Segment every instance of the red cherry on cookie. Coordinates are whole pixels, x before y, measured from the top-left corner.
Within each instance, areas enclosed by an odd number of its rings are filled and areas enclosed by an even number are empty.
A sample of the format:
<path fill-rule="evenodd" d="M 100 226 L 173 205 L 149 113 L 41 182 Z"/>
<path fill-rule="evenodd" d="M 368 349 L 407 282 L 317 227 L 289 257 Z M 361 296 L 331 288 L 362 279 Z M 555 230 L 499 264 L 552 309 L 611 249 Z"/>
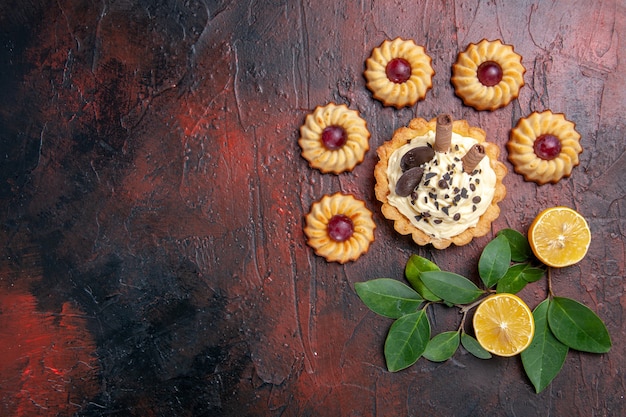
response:
<path fill-rule="evenodd" d="M 502 80 L 503 74 L 501 66 L 497 63 L 493 61 L 488 61 L 481 63 L 477 70 L 477 76 L 479 81 L 484 85 L 489 87 L 497 85 Z"/>
<path fill-rule="evenodd" d="M 386 72 L 387 78 L 391 81 L 395 83 L 404 83 L 410 78 L 411 74 L 411 67 L 408 61 L 403 58 L 395 58 L 390 60 L 386 66 Z"/>
<path fill-rule="evenodd" d="M 560 154 L 561 150 L 561 143 L 559 139 L 555 136 L 548 134 L 543 134 L 536 138 L 533 145 L 534 151 L 537 156 L 542 159 L 547 160 L 551 160 L 555 158 Z"/>
<path fill-rule="evenodd" d="M 346 131 L 342 127 L 333 125 L 325 128 L 322 132 L 322 141 L 325 147 L 330 150 L 335 150 L 341 148 L 345 144 L 347 140 L 347 136 Z"/>
<path fill-rule="evenodd" d="M 354 226 L 352 220 L 347 216 L 342 214 L 338 214 L 333 216 L 329 221 L 327 228 L 328 234 L 331 239 L 337 242 L 342 242 L 347 240 L 353 235 L 354 231 Z"/>

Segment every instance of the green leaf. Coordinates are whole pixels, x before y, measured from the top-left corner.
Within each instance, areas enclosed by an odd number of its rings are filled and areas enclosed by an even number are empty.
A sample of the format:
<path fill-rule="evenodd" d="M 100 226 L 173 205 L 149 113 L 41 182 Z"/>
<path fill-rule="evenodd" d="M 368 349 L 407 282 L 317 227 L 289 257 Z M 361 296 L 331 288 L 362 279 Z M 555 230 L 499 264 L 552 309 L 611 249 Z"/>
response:
<path fill-rule="evenodd" d="M 424 357 L 429 360 L 435 362 L 442 362 L 447 360 L 452 357 L 458 348 L 460 343 L 459 331 L 449 331 L 438 334 L 429 341 L 423 354 Z"/>
<path fill-rule="evenodd" d="M 464 348 L 470 353 L 476 357 L 480 359 L 488 359 L 492 358 L 492 355 L 480 345 L 480 343 L 473 337 L 464 332 L 461 335 L 461 343 Z"/>
<path fill-rule="evenodd" d="M 503 234 L 495 238 L 486 245 L 480 257 L 478 265 L 479 274 L 485 286 L 489 288 L 496 284 L 498 280 L 504 276 L 510 266 L 511 260 L 511 250 L 508 239 Z"/>
<path fill-rule="evenodd" d="M 528 264 L 518 264 L 511 266 L 503 277 L 498 280 L 498 284 L 496 287 L 496 292 L 506 292 L 512 294 L 516 294 L 522 290 L 529 282 L 526 278 L 526 271 L 538 269 L 532 267 Z"/>
<path fill-rule="evenodd" d="M 524 235 L 517 231 L 512 229 L 503 229 L 498 232 L 497 235 L 502 235 L 506 237 L 509 243 L 511 251 L 511 259 L 516 262 L 524 262 L 532 257 L 532 251 L 529 244 L 527 239 Z"/>
<path fill-rule="evenodd" d="M 420 295 L 407 285 L 399 281 L 388 278 L 380 278 L 369 281 L 356 283 L 354 288 L 361 299 L 372 311 L 383 316 L 393 318 L 399 318 L 406 314 L 413 313 L 419 308 L 420 304 L 424 301 Z"/>
<path fill-rule="evenodd" d="M 544 276 L 546 271 L 542 268 L 533 267 L 529 267 L 524 270 L 523 275 L 523 279 L 529 283 L 535 282 L 539 280 Z"/>
<path fill-rule="evenodd" d="M 475 284 L 463 276 L 449 272 L 443 271 L 428 271 L 421 273 L 420 276 L 425 285 L 437 296 L 449 303 L 456 304 L 467 304 L 473 302 L 485 292 L 480 290 Z"/>
<path fill-rule="evenodd" d="M 430 338 L 430 324 L 427 317 L 425 308 L 417 312 L 403 316 L 392 324 L 385 342 L 384 351 L 387 367 L 390 372 L 395 372 L 407 368 L 416 362 L 425 350 Z"/>
<path fill-rule="evenodd" d="M 538 305 L 533 312 L 535 324 L 535 331 L 533 339 L 529 347 L 521 353 L 521 358 L 525 372 L 533 385 L 537 393 L 543 391 L 559 373 L 565 361 L 569 348 L 558 340 L 552 333 L 548 324 L 548 313 L 550 300 L 548 298 Z"/>
<path fill-rule="evenodd" d="M 555 336 L 563 343 L 573 349 L 586 352 L 597 353 L 605 353 L 609 351 L 611 347 L 611 340 L 607 328 L 600 318 L 591 310 L 586 306 L 572 299 L 561 297 L 554 297 L 550 303 L 548 311 L 548 321 L 550 328 Z"/>
<path fill-rule="evenodd" d="M 437 271 L 441 269 L 433 262 L 427 259 L 417 255 L 411 255 L 407 263 L 405 269 L 405 274 L 407 279 L 414 289 L 425 299 L 431 301 L 440 301 L 441 299 L 434 294 L 425 286 L 420 277 L 420 273 L 427 271 Z"/>

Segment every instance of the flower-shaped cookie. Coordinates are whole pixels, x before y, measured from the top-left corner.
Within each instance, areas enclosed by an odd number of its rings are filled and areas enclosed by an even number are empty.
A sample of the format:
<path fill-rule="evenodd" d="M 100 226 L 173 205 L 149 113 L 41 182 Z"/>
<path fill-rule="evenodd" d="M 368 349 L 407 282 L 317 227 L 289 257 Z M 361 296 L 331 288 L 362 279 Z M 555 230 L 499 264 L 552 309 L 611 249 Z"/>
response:
<path fill-rule="evenodd" d="M 425 52 L 423 47 L 415 44 L 413 40 L 405 40 L 397 38 L 392 41 L 386 40 L 378 47 L 374 48 L 370 56 L 366 61 L 366 68 L 364 75 L 367 81 L 367 87 L 372 92 L 375 99 L 379 100 L 386 106 L 392 106 L 399 108 L 412 105 L 424 98 L 426 93 L 432 86 L 432 78 L 435 73 L 431 65 L 432 59 Z"/>
<path fill-rule="evenodd" d="M 308 239 L 307 243 L 314 249 L 316 254 L 325 258 L 330 262 L 344 263 L 355 260 L 368 250 L 370 245 L 374 240 L 374 231 L 376 226 L 373 220 L 371 211 L 367 209 L 364 202 L 355 198 L 351 195 L 336 193 L 330 196 L 326 195 L 320 200 L 312 204 L 310 212 L 306 216 L 306 223 L 304 231 Z"/>
<path fill-rule="evenodd" d="M 575 129 L 575 124 L 565 119 L 565 115 L 547 110 L 540 113 L 534 112 L 526 118 L 522 118 L 511 132 L 507 148 L 509 152 L 508 158 L 513 165 L 516 172 L 524 176 L 525 180 L 535 182 L 541 185 L 547 183 L 557 183 L 561 178 L 570 176 L 573 167 L 579 164 L 579 154 L 583 151 L 580 142 L 580 135 Z"/>
<path fill-rule="evenodd" d="M 509 102 L 518 97 L 520 88 L 524 85 L 523 77 L 525 69 L 521 62 L 521 56 L 514 52 L 513 46 L 503 44 L 500 40 L 491 41 L 483 40 L 477 44 L 470 44 L 465 51 L 458 54 L 457 61 L 453 64 L 451 81 L 454 86 L 456 94 L 463 100 L 464 104 L 473 107 L 477 110 L 493 110 L 506 106 Z"/>
<path fill-rule="evenodd" d="M 309 161 L 309 165 L 313 168 L 319 169 L 322 173 L 331 173 L 338 174 L 346 171 L 350 171 L 359 163 L 363 161 L 365 153 L 369 150 L 369 140 L 370 134 L 365 120 L 360 117 L 357 111 L 348 109 L 345 104 L 338 105 L 330 103 L 325 106 L 319 106 L 305 118 L 305 122 L 300 129 L 301 136 L 298 142 L 302 150 L 302 156 Z"/>

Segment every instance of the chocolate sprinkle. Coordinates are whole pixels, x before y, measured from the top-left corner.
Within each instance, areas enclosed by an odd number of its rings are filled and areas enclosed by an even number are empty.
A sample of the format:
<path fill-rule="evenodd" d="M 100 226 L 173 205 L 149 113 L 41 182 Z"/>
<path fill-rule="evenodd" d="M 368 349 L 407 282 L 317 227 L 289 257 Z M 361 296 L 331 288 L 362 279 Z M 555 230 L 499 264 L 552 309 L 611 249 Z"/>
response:
<path fill-rule="evenodd" d="M 476 204 L 480 203 L 481 199 L 481 197 L 479 196 L 475 196 L 474 198 L 473 196 L 472 202 Z"/>
<path fill-rule="evenodd" d="M 453 218 L 456 221 L 460 220 L 461 216 L 460 213 L 456 213 Z"/>
<path fill-rule="evenodd" d="M 443 221 L 440 219 L 435 219 L 434 222 L 436 224 L 441 224 Z"/>

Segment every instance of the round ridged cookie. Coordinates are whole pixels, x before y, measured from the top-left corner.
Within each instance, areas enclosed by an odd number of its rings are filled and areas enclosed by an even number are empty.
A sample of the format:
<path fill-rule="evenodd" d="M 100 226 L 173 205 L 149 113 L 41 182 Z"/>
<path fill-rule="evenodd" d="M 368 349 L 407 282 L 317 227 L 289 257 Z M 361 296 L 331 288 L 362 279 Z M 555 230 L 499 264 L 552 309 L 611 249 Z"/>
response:
<path fill-rule="evenodd" d="M 374 240 L 374 231 L 376 227 L 372 217 L 372 212 L 366 207 L 364 202 L 350 195 L 339 193 L 331 195 L 325 195 L 318 201 L 312 204 L 311 208 L 305 219 L 306 224 L 304 230 L 308 245 L 314 249 L 316 254 L 323 257 L 330 262 L 344 263 L 355 260 L 368 251 L 370 245 Z"/>
<path fill-rule="evenodd" d="M 308 161 L 311 167 L 319 170 L 323 173 L 332 173 L 337 174 L 347 171 L 351 171 L 357 164 L 362 162 L 365 154 L 369 149 L 369 142 L 370 134 L 368 130 L 366 121 L 360 117 L 358 112 L 350 109 L 344 104 L 339 105 L 330 103 L 325 106 L 318 106 L 306 117 L 305 122 L 300 129 L 300 137 L 298 142 L 302 150 L 301 154 Z"/>
<path fill-rule="evenodd" d="M 373 93 L 373 97 L 381 102 L 386 106 L 392 106 L 399 108 L 413 105 L 425 97 L 426 93 L 432 86 L 432 78 L 435 73 L 431 65 L 432 59 L 425 52 L 424 48 L 413 41 L 397 38 L 391 41 L 386 39 L 379 47 L 374 48 L 370 56 L 366 61 L 366 68 L 364 75 L 367 81 L 367 88 Z"/>
<path fill-rule="evenodd" d="M 524 176 L 525 180 L 535 182 L 540 185 L 547 183 L 556 183 L 562 178 L 570 176 L 573 168 L 579 164 L 579 155 L 583 150 L 580 144 L 580 135 L 575 129 L 575 124 L 565 118 L 564 114 L 556 113 L 547 110 L 540 113 L 534 112 L 527 117 L 520 119 L 515 127 L 511 131 L 507 147 L 509 153 L 508 158 L 514 167 L 515 172 Z"/>
<path fill-rule="evenodd" d="M 514 51 L 513 46 L 504 44 L 499 40 L 491 41 L 483 40 L 477 44 L 470 44 L 465 51 L 459 53 L 456 61 L 452 68 L 452 76 L 451 81 L 454 86 L 456 94 L 463 100 L 464 104 L 473 107 L 477 110 L 494 110 L 506 106 L 514 99 L 518 97 L 520 88 L 524 85 L 523 75 L 526 71 L 521 62 L 522 57 Z"/>

